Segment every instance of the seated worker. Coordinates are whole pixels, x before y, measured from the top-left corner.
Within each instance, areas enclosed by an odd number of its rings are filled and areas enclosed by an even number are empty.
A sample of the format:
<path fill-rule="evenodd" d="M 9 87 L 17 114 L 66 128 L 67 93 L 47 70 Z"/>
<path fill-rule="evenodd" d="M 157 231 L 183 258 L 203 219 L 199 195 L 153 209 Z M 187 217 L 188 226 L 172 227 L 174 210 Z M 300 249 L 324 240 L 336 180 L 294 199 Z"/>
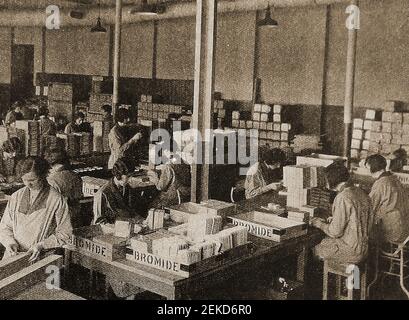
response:
<path fill-rule="evenodd" d="M 403 167 L 407 165 L 407 152 L 403 149 L 400 148 L 400 149 L 395 150 L 390 156 L 390 165 L 389 167 L 390 171 L 398 172 L 403 170 Z"/>
<path fill-rule="evenodd" d="M 366 160 L 366 165 L 375 181 L 369 195 L 371 199 L 375 225 L 377 225 L 378 239 L 384 241 L 400 242 L 404 241 L 409 234 L 409 201 L 407 192 L 395 175 L 386 171 L 387 161 L 382 155 L 371 155 Z"/>
<path fill-rule="evenodd" d="M 10 108 L 5 118 L 5 125 L 8 126 L 13 124 L 17 121 L 15 120 L 22 120 L 23 118 L 23 116 L 21 112 L 21 108 L 23 104 L 19 101 L 17 101 L 13 103 L 13 104 Z"/>
<path fill-rule="evenodd" d="M 2 155 L 0 161 L 0 182 L 14 182 L 21 181 L 21 165 L 23 161 L 23 146 L 20 140 L 16 137 L 13 137 L 8 140 L 4 142 L 1 151 Z"/>
<path fill-rule="evenodd" d="M 23 252 L 27 251 L 31 252 L 30 261 L 36 260 L 44 250 L 48 250 L 58 248 L 67 243 L 72 232 L 67 202 L 62 195 L 48 184 L 46 180 L 49 168 L 46 160 L 39 158 L 31 157 L 24 160 L 22 167 L 22 177 L 25 187 L 12 194 L 11 198 L 7 205 L 0 223 L 0 242 L 6 249 L 5 257 L 12 256 L 19 252 Z"/>
<path fill-rule="evenodd" d="M 325 168 L 325 174 L 328 188 L 338 193 L 334 201 L 332 208 L 332 218 L 328 222 L 319 218 L 312 218 L 311 225 L 322 230 L 327 236 L 315 249 L 316 254 L 323 260 L 333 260 L 342 263 L 358 263 L 366 258 L 368 251 L 369 232 L 372 228 L 371 203 L 367 194 L 359 188 L 354 186 L 350 181 L 350 175 L 347 168 L 337 162 Z"/>
<path fill-rule="evenodd" d="M 277 185 L 272 183 L 282 180 L 283 171 L 282 166 L 285 162 L 285 155 L 283 151 L 277 148 L 271 149 L 264 147 L 259 147 L 259 161 L 250 168 L 247 174 L 245 182 L 245 193 L 247 199 L 252 198 L 258 195 L 266 192 L 270 190 L 277 190 Z"/>
<path fill-rule="evenodd" d="M 160 208 L 178 204 L 183 202 L 187 202 L 190 200 L 191 188 L 191 168 L 183 152 L 180 158 L 174 157 L 169 150 L 164 150 L 163 154 L 169 161 L 163 165 L 160 173 L 160 177 L 153 171 L 148 172 L 148 175 L 151 181 L 155 183 L 157 189 L 160 193 L 150 206 L 154 208 Z"/>
<path fill-rule="evenodd" d="M 119 159 L 114 165 L 112 172 L 113 177 L 107 184 L 100 188 L 94 196 L 94 203 L 93 207 L 94 215 L 94 224 L 103 223 L 108 223 L 110 224 L 115 223 L 116 219 L 121 218 L 132 218 L 138 220 L 143 220 L 143 218 L 135 213 L 136 209 L 129 206 L 129 190 L 128 181 L 129 177 L 134 171 L 135 167 L 129 159 Z"/>
<path fill-rule="evenodd" d="M 81 213 L 79 200 L 83 197 L 82 186 L 83 185 L 81 177 L 72 171 L 69 157 L 65 151 L 60 149 L 48 149 L 45 153 L 45 158 L 51 167 L 47 180 L 49 184 L 64 196 L 67 201 L 70 213 L 71 223 L 73 228 L 78 228 L 85 225 L 83 217 L 81 217 Z"/>
<path fill-rule="evenodd" d="M 101 109 L 102 109 L 104 116 L 103 122 L 104 121 L 114 122 L 113 121 L 112 110 L 112 106 L 110 105 L 103 105 Z"/>
<path fill-rule="evenodd" d="M 39 110 L 38 114 L 40 123 L 40 134 L 41 136 L 50 135 L 56 135 L 57 131 L 56 129 L 56 125 L 52 120 L 48 118 L 48 109 L 42 106 Z"/>
<path fill-rule="evenodd" d="M 80 112 L 79 112 L 73 116 L 73 121 L 67 124 L 64 131 L 65 134 L 80 133 L 90 133 L 91 131 L 91 127 L 89 123 L 85 121 L 85 117 L 84 113 Z"/>
<path fill-rule="evenodd" d="M 117 112 L 116 117 L 117 124 L 112 128 L 108 136 L 110 150 L 111 152 L 108 163 L 108 169 L 112 169 L 114 164 L 119 158 L 124 157 L 126 152 L 133 147 L 135 147 L 141 140 L 143 135 L 140 131 L 131 137 L 129 125 L 130 121 L 130 114 L 128 110 L 124 108 L 120 108 Z"/>

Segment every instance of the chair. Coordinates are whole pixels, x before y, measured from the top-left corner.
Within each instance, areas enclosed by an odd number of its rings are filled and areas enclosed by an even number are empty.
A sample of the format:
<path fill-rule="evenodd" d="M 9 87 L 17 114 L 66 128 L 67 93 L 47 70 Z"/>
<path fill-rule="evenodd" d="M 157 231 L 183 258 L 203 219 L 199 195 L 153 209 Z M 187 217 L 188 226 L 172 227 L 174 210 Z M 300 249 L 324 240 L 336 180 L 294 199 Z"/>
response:
<path fill-rule="evenodd" d="M 409 260 L 406 256 L 407 254 L 409 258 L 409 249 L 407 245 L 409 241 L 409 236 L 402 243 L 390 242 L 385 243 L 383 248 L 378 244 L 376 248 L 375 273 L 375 277 L 368 287 L 368 297 L 371 290 L 374 285 L 378 280 L 380 276 L 391 276 L 399 278 L 400 282 L 400 286 L 402 290 L 409 299 L 409 292 L 405 285 L 405 280 L 409 277 L 409 273 L 407 273 L 409 266 Z M 379 266 L 382 261 L 386 262 L 389 266 L 388 270 L 380 270 L 380 266 Z"/>
<path fill-rule="evenodd" d="M 360 290 L 360 300 L 366 300 L 367 292 L 367 263 L 363 262 L 358 265 L 351 264 L 345 263 L 341 263 L 331 260 L 324 260 L 323 285 L 323 300 L 328 300 L 329 294 L 329 279 L 330 275 L 335 275 L 336 279 L 336 283 L 335 290 L 336 288 L 335 296 L 336 300 L 354 300 L 354 290 Z M 343 295 L 342 279 L 345 278 L 345 284 L 347 283 L 347 279 L 350 277 L 353 272 L 354 268 L 358 268 L 359 272 L 359 289 L 351 288 L 346 285 L 347 296 Z"/>

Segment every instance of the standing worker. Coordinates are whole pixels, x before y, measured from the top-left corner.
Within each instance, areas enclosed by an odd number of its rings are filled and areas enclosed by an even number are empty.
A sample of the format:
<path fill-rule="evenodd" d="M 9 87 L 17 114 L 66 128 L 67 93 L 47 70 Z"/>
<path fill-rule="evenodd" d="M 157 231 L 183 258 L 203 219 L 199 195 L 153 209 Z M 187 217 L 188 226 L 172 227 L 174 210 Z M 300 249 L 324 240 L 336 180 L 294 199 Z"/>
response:
<path fill-rule="evenodd" d="M 108 169 L 112 169 L 116 161 L 120 158 L 125 156 L 125 152 L 129 149 L 137 144 L 141 140 L 142 136 L 141 132 L 136 133 L 134 136 L 131 136 L 131 131 L 129 126 L 130 120 L 130 115 L 128 110 L 124 108 L 120 108 L 117 112 L 116 117 L 117 124 L 112 128 L 108 136 L 110 150 L 111 152 L 108 163 Z"/>
<path fill-rule="evenodd" d="M 19 101 L 15 101 L 17 102 L 14 102 L 10 109 L 5 118 L 5 125 L 8 126 L 13 124 L 18 120 L 22 120 L 23 118 L 23 116 L 21 112 L 21 108 L 23 104 Z"/>

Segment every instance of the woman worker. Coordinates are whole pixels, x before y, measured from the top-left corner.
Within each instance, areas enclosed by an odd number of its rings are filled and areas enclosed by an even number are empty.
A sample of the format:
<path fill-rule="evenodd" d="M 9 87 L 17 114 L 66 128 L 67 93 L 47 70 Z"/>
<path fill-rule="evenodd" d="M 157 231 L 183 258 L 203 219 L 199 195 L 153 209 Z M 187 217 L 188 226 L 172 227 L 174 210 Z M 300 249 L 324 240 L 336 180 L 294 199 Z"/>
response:
<path fill-rule="evenodd" d="M 180 154 L 180 158 L 177 156 L 173 156 L 169 150 L 163 150 L 164 156 L 168 159 L 167 163 L 163 165 L 159 177 L 154 170 L 147 173 L 150 179 L 156 185 L 156 189 L 161 192 L 151 205 L 154 208 L 160 208 L 178 204 L 181 202 L 186 202 L 190 200 L 191 184 L 191 168 L 188 162 L 188 156 L 185 152 Z"/>
<path fill-rule="evenodd" d="M 117 123 L 111 130 L 108 136 L 109 144 L 110 149 L 111 153 L 108 163 L 108 169 L 112 169 L 115 163 L 119 158 L 124 157 L 126 152 L 134 146 L 140 141 L 142 137 L 142 133 L 140 132 L 137 133 L 132 137 L 130 133 L 129 122 L 130 124 L 130 115 L 128 110 L 124 108 L 120 108 L 117 112 L 116 117 Z"/>
<path fill-rule="evenodd" d="M 264 147 L 259 147 L 259 161 L 250 168 L 247 174 L 245 182 L 245 190 L 246 198 L 249 199 L 266 192 L 270 190 L 277 190 L 277 185 L 273 183 L 282 180 L 283 174 L 282 166 L 285 162 L 285 155 L 283 151 L 277 148 L 271 149 Z"/>
<path fill-rule="evenodd" d="M 23 161 L 22 152 L 23 154 L 23 145 L 17 137 L 13 137 L 8 140 L 4 142 L 1 151 L 2 155 L 0 159 L 0 182 L 14 182 L 21 181 L 21 165 Z"/>
<path fill-rule="evenodd" d="M 81 177 L 72 171 L 68 155 L 64 150 L 58 149 L 53 149 L 45 151 L 45 158 L 51 166 L 47 180 L 49 184 L 64 196 L 67 200 L 70 213 L 71 223 L 74 229 L 84 226 L 85 222 L 81 214 L 80 205 L 79 200 L 83 197 L 82 186 L 82 181 Z"/>
<path fill-rule="evenodd" d="M 135 167 L 130 159 L 119 159 L 114 165 L 112 169 L 113 178 L 105 185 L 98 190 L 94 197 L 94 205 L 93 209 L 94 213 L 94 224 L 103 223 L 115 223 L 116 219 L 120 218 L 142 220 L 144 218 L 135 213 L 135 208 L 131 208 L 129 204 L 129 188 L 128 183 L 129 177 L 134 171 Z"/>
<path fill-rule="evenodd" d="M 64 131 L 65 134 L 80 133 L 90 133 L 91 131 L 91 127 L 89 123 L 85 121 L 85 117 L 84 113 L 80 112 L 79 112 L 73 117 L 73 121 L 67 124 Z"/>
<path fill-rule="evenodd" d="M 332 218 L 330 222 L 325 221 L 319 218 L 312 218 L 311 225 L 322 230 L 327 236 L 315 249 L 316 254 L 323 260 L 332 260 L 341 263 L 348 263 L 355 264 L 359 263 L 366 258 L 368 251 L 369 235 L 372 230 L 373 218 L 371 211 L 371 203 L 367 194 L 359 188 L 354 186 L 350 181 L 350 175 L 348 169 L 340 163 L 335 163 L 325 168 L 325 174 L 328 188 L 338 193 L 334 201 L 332 209 Z"/>
<path fill-rule="evenodd" d="M 46 160 L 39 158 L 31 157 L 24 160 L 22 167 L 22 177 L 25 187 L 14 193 L 8 203 L 0 224 L 0 242 L 6 249 L 5 257 L 14 255 L 18 252 L 25 251 L 31 252 L 30 261 L 36 260 L 44 250 L 54 249 L 66 244 L 72 231 L 67 203 L 61 194 L 49 185 L 46 180 L 49 168 Z"/>

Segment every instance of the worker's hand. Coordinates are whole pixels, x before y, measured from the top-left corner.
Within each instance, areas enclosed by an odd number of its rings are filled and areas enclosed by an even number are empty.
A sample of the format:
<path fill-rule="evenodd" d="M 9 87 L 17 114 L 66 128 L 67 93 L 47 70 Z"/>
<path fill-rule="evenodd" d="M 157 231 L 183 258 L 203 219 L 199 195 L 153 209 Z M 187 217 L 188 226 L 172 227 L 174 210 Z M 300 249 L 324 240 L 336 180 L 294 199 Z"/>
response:
<path fill-rule="evenodd" d="M 6 178 L 4 176 L 0 174 L 0 183 L 5 183 L 6 182 Z"/>
<path fill-rule="evenodd" d="M 322 225 L 325 224 L 325 220 L 324 220 L 320 218 L 314 217 L 312 218 L 311 218 L 310 222 L 309 222 L 311 226 L 321 229 Z"/>
<path fill-rule="evenodd" d="M 29 262 L 33 262 L 37 260 L 39 257 L 43 249 L 43 245 L 39 243 L 35 244 L 37 245 L 32 246 L 28 252 L 32 254 L 31 255 L 29 259 Z"/>
<path fill-rule="evenodd" d="M 151 182 L 156 184 L 157 183 L 159 179 L 157 173 L 155 171 L 151 171 L 151 170 L 147 172 L 147 175 L 149 179 Z"/>
<path fill-rule="evenodd" d="M 14 243 L 12 244 L 6 245 L 5 249 L 9 256 L 13 256 L 17 255 L 18 251 L 18 244 Z"/>
<path fill-rule="evenodd" d="M 131 140 L 134 142 L 138 142 L 142 137 L 143 136 L 142 133 L 138 132 L 140 133 L 135 134 L 132 138 Z"/>

